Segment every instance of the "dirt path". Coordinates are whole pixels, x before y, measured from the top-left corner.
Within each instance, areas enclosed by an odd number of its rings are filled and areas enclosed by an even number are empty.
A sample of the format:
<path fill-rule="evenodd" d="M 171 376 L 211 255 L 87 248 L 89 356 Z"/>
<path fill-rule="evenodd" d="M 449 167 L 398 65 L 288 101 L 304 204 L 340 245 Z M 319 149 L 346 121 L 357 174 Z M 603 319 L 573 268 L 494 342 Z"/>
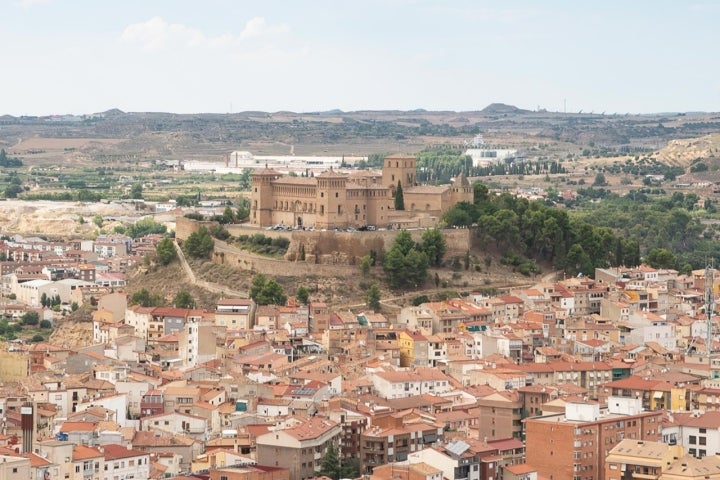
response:
<path fill-rule="evenodd" d="M 174 240 L 174 245 L 178 255 L 179 260 L 186 275 L 192 284 L 212 292 L 222 294 L 222 295 L 237 298 L 249 298 L 249 292 L 234 290 L 226 286 L 201 280 L 198 280 L 192 269 L 188 263 L 180 246 Z"/>

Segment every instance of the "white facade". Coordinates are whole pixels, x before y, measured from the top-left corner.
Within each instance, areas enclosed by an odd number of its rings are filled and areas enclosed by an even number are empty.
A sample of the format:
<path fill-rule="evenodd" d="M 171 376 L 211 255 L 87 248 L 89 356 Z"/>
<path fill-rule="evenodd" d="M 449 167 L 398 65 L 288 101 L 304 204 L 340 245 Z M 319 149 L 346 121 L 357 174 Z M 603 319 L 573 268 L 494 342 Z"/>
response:
<path fill-rule="evenodd" d="M 383 371 L 371 376 L 372 383 L 375 389 L 381 397 L 390 399 L 395 398 L 403 398 L 425 394 L 431 394 L 435 395 L 453 390 L 451 383 L 438 370 L 434 376 L 429 374 L 434 371 L 428 369 L 423 371 L 423 374 L 415 374 L 415 372 L 389 372 L 391 375 L 385 375 Z M 398 375 L 398 373 L 405 373 L 408 375 Z"/>
<path fill-rule="evenodd" d="M 134 327 L 136 334 L 142 338 L 147 338 L 148 327 L 150 323 L 152 317 L 149 312 L 136 312 L 133 308 L 128 308 L 125 313 L 125 323 Z"/>
<path fill-rule="evenodd" d="M 103 449 L 105 456 L 105 461 L 104 480 L 116 480 L 145 479 L 150 478 L 150 457 L 148 453 L 133 449 L 129 446 L 117 445 L 105 445 Z"/>
<path fill-rule="evenodd" d="M 122 413 L 127 411 L 127 395 L 121 394 L 100 398 L 94 399 L 78 404 L 76 408 L 76 412 L 82 412 L 93 406 L 100 406 L 112 411 L 118 412 L 115 420 L 121 427 L 134 426 L 135 422 L 126 418 L 128 416 Z"/>
<path fill-rule="evenodd" d="M 443 471 L 442 477 L 449 480 L 460 480 L 455 478 L 455 470 L 459 465 L 459 461 L 433 448 L 425 448 L 419 451 L 408 454 L 408 460 L 399 463 L 405 465 L 410 465 L 422 462 Z M 471 469 L 468 476 L 463 478 L 463 480 L 479 480 L 480 476 L 480 469 Z"/>
<path fill-rule="evenodd" d="M 699 426 L 682 425 L 680 422 L 671 422 L 663 426 L 662 433 L 662 442 L 671 444 L 675 443 L 684 447 L 688 454 L 696 456 L 712 456 L 720 454 L 720 428 L 716 425 L 703 427 Z M 698 417 L 692 420 L 701 419 L 703 414 L 697 413 L 693 413 Z"/>
<path fill-rule="evenodd" d="M 657 343 L 667 350 L 672 351 L 676 351 L 676 341 L 674 329 L 673 325 L 656 324 L 658 325 L 648 325 L 636 328 L 626 337 L 628 343 L 640 344 L 641 345 L 647 342 L 653 342 Z"/>
<path fill-rule="evenodd" d="M 149 431 L 157 430 L 165 432 L 176 433 L 181 432 L 191 437 L 198 439 L 207 440 L 208 427 L 206 419 L 198 416 L 175 412 L 162 414 L 143 418 L 141 422 L 142 430 Z"/>

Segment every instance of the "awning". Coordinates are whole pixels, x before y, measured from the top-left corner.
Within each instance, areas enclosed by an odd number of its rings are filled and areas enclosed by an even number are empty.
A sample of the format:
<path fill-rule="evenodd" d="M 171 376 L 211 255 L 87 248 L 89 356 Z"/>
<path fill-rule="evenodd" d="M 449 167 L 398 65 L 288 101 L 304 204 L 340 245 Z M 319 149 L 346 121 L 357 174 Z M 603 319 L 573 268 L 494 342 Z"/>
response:
<path fill-rule="evenodd" d="M 663 392 L 654 392 L 653 397 L 655 399 L 659 399 L 663 398 L 664 394 Z"/>

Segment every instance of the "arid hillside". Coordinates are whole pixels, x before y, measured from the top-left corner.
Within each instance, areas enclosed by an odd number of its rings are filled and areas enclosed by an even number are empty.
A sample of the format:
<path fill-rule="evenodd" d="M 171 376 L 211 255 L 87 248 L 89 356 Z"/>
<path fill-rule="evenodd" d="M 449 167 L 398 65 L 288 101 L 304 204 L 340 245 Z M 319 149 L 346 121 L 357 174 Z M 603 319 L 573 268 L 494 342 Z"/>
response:
<path fill-rule="evenodd" d="M 106 220 L 103 226 L 106 230 L 111 231 L 113 226 L 113 219 L 122 219 L 131 221 L 143 215 L 143 211 L 137 211 L 132 204 L 69 202 L 37 201 L 28 201 L 12 199 L 0 201 L 0 228 L 3 234 L 40 235 L 51 237 L 92 236 L 98 229 L 92 220 L 95 215 L 102 215 Z"/>
<path fill-rule="evenodd" d="M 656 158 L 663 163 L 685 167 L 689 166 L 694 160 L 720 157 L 720 133 L 715 133 L 697 138 L 675 140 L 671 140 L 666 147 L 663 148 L 657 153 Z"/>

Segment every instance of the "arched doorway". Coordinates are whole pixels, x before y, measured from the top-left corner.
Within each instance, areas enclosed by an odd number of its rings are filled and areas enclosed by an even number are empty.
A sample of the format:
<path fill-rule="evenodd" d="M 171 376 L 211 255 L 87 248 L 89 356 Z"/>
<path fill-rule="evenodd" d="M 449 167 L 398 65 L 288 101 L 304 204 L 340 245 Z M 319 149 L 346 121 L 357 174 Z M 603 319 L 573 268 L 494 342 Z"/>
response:
<path fill-rule="evenodd" d="M 302 217 L 298 216 L 297 219 L 297 226 L 300 230 L 303 226 L 303 222 Z"/>

